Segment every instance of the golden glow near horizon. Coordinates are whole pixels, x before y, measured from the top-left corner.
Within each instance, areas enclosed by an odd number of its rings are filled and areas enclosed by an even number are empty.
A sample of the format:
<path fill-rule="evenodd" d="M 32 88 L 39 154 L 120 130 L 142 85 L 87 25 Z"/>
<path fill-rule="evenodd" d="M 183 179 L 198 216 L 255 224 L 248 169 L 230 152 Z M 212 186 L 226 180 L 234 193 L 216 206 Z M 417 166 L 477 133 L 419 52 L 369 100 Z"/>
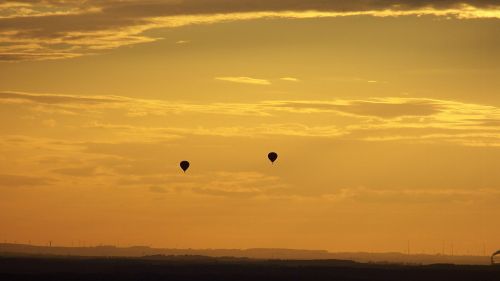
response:
<path fill-rule="evenodd" d="M 432 5 L 432 1 L 382 1 L 389 4 L 377 4 L 372 1 L 224 1 L 220 0 L 198 1 L 91 1 L 0 1 L 0 241 L 44 243 L 50 240 L 61 246 L 84 240 L 88 244 L 152 245 L 158 247 L 225 248 L 266 247 L 320 249 L 335 251 L 405 251 L 410 239 L 413 252 L 437 253 L 453 244 L 456 254 L 483 254 L 483 244 L 489 253 L 500 246 L 500 173 L 500 36 L 498 1 L 464 1 Z M 190 160 L 191 166 L 185 175 L 178 166 L 180 160 Z M 274 166 L 266 158 L 269 150 L 280 153 Z"/>

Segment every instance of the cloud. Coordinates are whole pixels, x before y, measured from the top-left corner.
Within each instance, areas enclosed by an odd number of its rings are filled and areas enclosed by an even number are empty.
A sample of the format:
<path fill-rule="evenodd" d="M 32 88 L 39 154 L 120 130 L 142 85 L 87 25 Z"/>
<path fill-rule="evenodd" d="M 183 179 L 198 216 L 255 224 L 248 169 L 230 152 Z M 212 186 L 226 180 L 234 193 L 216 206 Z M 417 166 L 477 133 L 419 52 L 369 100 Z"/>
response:
<path fill-rule="evenodd" d="M 440 105 L 427 101 L 419 101 L 407 100 L 402 102 L 380 101 L 355 101 L 343 107 L 343 111 L 357 115 L 374 116 L 385 118 L 391 118 L 403 116 L 425 116 L 435 114 L 440 112 Z"/>
<path fill-rule="evenodd" d="M 265 137 L 282 136 L 340 138 L 345 137 L 365 141 L 444 142 L 475 146 L 500 146 L 498 139 L 500 116 L 500 107 L 456 101 L 424 98 L 393 97 L 357 99 L 311 100 L 277 100 L 243 103 L 188 103 L 172 101 L 143 99 L 119 96 L 92 96 L 6 92 L 0 92 L 0 109 L 11 118 L 21 118 L 23 123 L 28 122 L 26 117 L 36 115 L 36 125 L 56 126 L 61 130 L 66 127 L 77 128 L 94 136 L 106 135 L 134 141 L 171 141 L 188 136 L 239 137 Z M 212 122 L 205 118 L 201 125 L 199 122 L 193 123 L 181 118 L 181 114 L 234 116 L 222 124 L 218 121 Z M 246 116 L 254 117 L 252 122 L 244 121 Z M 1 128 L 7 128 L 10 124 L 4 123 Z M 283 115 L 287 115 L 287 122 L 283 122 Z M 124 121 L 117 124 L 117 117 Z M 182 121 L 183 126 L 174 125 Z M 22 111 L 26 116 L 18 116 Z"/>
<path fill-rule="evenodd" d="M 361 116 L 371 116 L 383 118 L 392 118 L 404 116 L 425 116 L 439 113 L 442 108 L 442 104 L 437 100 L 415 99 L 386 98 L 384 99 L 360 100 L 350 100 L 322 101 L 316 102 L 312 101 L 306 102 L 296 101 L 282 102 L 278 102 L 272 106 L 280 107 L 301 112 L 341 112 Z"/>
<path fill-rule="evenodd" d="M 241 104 L 221 103 L 199 104 L 193 104 L 155 100 L 131 98 L 120 96 L 88 96 L 49 94 L 28 93 L 4 91 L 0 93 L 0 104 L 11 105 L 19 105 L 32 106 L 34 110 L 54 113 L 75 114 L 81 111 L 85 111 L 89 110 L 93 112 L 97 110 L 121 109 L 126 111 L 127 115 L 132 116 L 164 115 L 191 112 L 210 114 L 249 115 L 269 115 L 260 109 L 258 104 Z"/>
<path fill-rule="evenodd" d="M 186 184 L 176 189 L 179 191 L 185 191 L 187 190 L 198 194 L 214 196 L 231 197 L 244 197 L 242 198 L 265 196 L 278 190 L 282 190 L 287 188 L 285 184 L 280 183 L 280 179 L 278 177 L 268 176 L 255 172 L 217 172 L 205 175 L 204 180 L 201 184 L 198 182 L 191 184 Z"/>
<path fill-rule="evenodd" d="M 11 100 L 18 101 L 25 101 L 42 104 L 84 104 L 95 105 L 99 104 L 120 103 L 126 100 L 118 97 L 108 96 L 95 96 L 89 97 L 83 96 L 69 95 L 47 94 L 39 94 L 16 92 L 7 92 L 3 91 L 5 92 L 0 92 L 0 101 L 7 101 Z"/>
<path fill-rule="evenodd" d="M 417 1 L 392 0 L 382 1 L 356 0 L 351 1 L 335 0 L 330 1 L 314 0 L 208 0 L 204 1 L 192 0 L 175 1 L 165 0 L 142 1 L 138 0 L 121 1 L 117 0 L 57 1 L 31 0 L 33 1 L 0 2 L 0 59 L 6 61 L 54 59 L 71 58 L 132 44 L 152 42 L 161 39 L 144 35 L 145 31 L 158 28 L 169 28 L 195 24 L 205 24 L 229 21 L 265 18 L 317 18 L 368 15 L 381 17 L 415 15 L 428 15 L 463 18 L 500 18 L 499 4 L 497 0 L 449 0 L 433 1 L 429 0 Z"/>
<path fill-rule="evenodd" d="M 469 108 L 475 105 L 443 100 L 419 98 L 382 98 L 359 100 L 350 100 L 346 99 L 314 101 L 279 101 L 264 101 L 257 103 L 221 103 L 193 104 L 132 98 L 119 96 L 86 96 L 51 94 L 39 94 L 12 92 L 0 92 L 0 103 L 25 103 L 49 106 L 56 106 L 62 108 L 75 108 L 86 109 L 107 108 L 114 109 L 119 108 L 126 109 L 131 116 L 157 115 L 190 112 L 235 115 L 252 115 L 269 116 L 274 112 L 285 111 L 293 113 L 330 113 L 347 114 L 355 116 L 370 116 L 384 118 L 393 118 L 407 116 L 427 116 L 440 113 L 446 110 L 456 111 Z M 245 83 L 267 85 L 267 80 L 244 77 L 221 77 L 215 79 L 239 83 Z M 475 110 L 483 110 L 497 112 L 498 108 L 476 105 Z M 488 119 L 481 121 L 486 123 Z"/>
<path fill-rule="evenodd" d="M 296 78 L 292 77 L 283 77 L 279 79 L 281 80 L 291 82 L 299 82 L 300 80 Z"/>
<path fill-rule="evenodd" d="M 218 80 L 231 82 L 247 84 L 264 85 L 269 85 L 272 83 L 269 81 L 264 79 L 260 79 L 248 77 L 217 77 L 214 79 Z"/>
<path fill-rule="evenodd" d="M 141 187 L 148 186 L 151 192 L 164 193 L 170 192 L 183 193 L 188 193 L 213 196 L 246 198 L 263 196 L 278 193 L 288 187 L 280 181 L 279 177 L 266 175 L 258 172 L 234 172 L 224 171 L 198 172 L 187 177 L 183 174 L 180 174 L 180 169 L 173 174 L 164 174 L 146 175 L 142 174 L 136 175 L 125 173 L 121 173 L 120 178 L 117 182 L 118 185 Z"/>
<path fill-rule="evenodd" d="M 149 189 L 150 192 L 157 193 L 166 193 L 169 191 L 166 188 L 158 186 L 151 186 Z"/>
<path fill-rule="evenodd" d="M 81 167 L 65 168 L 61 168 L 52 170 L 52 172 L 57 173 L 62 175 L 78 177 L 89 177 L 96 176 L 97 174 L 96 167 Z"/>
<path fill-rule="evenodd" d="M 49 184 L 51 181 L 51 179 L 43 177 L 27 176 L 23 175 L 1 174 L 0 175 L 0 187 L 20 187 L 37 186 L 41 186 Z"/>
<path fill-rule="evenodd" d="M 425 203 L 468 204 L 483 201 L 494 201 L 500 199 L 500 191 L 497 189 L 452 189 L 448 188 L 432 189 L 407 189 L 403 188 L 393 189 L 368 188 L 364 187 L 356 188 L 344 188 L 339 190 L 335 193 L 322 194 L 322 198 L 333 201 L 352 201 L 371 202 L 385 204 L 404 203 L 402 204 L 415 203 L 420 204 Z"/>
<path fill-rule="evenodd" d="M 57 125 L 57 122 L 55 120 L 51 119 L 45 119 L 47 120 L 43 120 L 42 119 L 41 124 L 46 127 L 53 128 Z"/>

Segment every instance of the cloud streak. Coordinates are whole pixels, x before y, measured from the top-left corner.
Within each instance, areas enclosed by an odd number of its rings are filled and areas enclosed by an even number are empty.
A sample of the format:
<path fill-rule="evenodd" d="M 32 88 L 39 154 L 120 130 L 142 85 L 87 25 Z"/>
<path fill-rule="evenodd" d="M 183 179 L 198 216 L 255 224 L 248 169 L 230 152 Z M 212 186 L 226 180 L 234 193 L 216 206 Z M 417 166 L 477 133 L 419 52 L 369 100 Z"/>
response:
<path fill-rule="evenodd" d="M 6 102 L 11 101 L 23 101 L 42 104 L 55 105 L 61 104 L 62 105 L 83 104 L 94 105 L 119 103 L 124 102 L 128 99 L 125 98 L 109 96 L 90 96 L 92 97 L 85 96 L 69 95 L 47 94 L 39 94 L 16 92 L 5 92 L 0 92 L 0 99 Z"/>
<path fill-rule="evenodd" d="M 121 1 L 110 0 L 68 1 L 34 1 L 0 2 L 0 59 L 6 61 L 56 59 L 70 58 L 94 53 L 127 45 L 152 42 L 160 39 L 144 35 L 145 31 L 157 28 L 169 28 L 195 24 L 207 24 L 227 21 L 246 20 L 264 18 L 316 18 L 354 16 L 364 15 L 381 17 L 394 16 L 427 15 L 463 18 L 500 18 L 500 4 L 495 0 L 460 1 L 449 0 L 435 1 L 405 1 L 401 0 L 375 1 L 362 0 L 348 1 L 329 1 L 313 0 L 309 1 L 289 0 L 282 1 L 242 0 L 229 1 L 225 0 L 217 0 L 199 1 L 195 0 L 173 1 L 164 0 L 142 1 L 137 0 Z"/>
<path fill-rule="evenodd" d="M 79 128 L 86 131 L 93 131 L 93 135 L 110 134 L 131 140 L 139 137 L 151 140 L 173 140 L 191 135 L 221 137 L 268 137 L 277 136 L 300 137 L 345 138 L 364 141 L 433 142 L 443 142 L 475 146 L 499 146 L 500 132 L 500 109 L 493 106 L 438 99 L 393 97 L 361 99 L 313 100 L 278 100 L 244 103 L 189 103 L 159 100 L 152 100 L 118 96 L 91 96 L 10 92 L 0 92 L 0 106 L 3 112 L 12 112 L 12 116 L 24 121 L 23 116 L 15 116 L 20 112 L 38 117 L 32 122 L 38 122 L 38 126 L 42 126 L 54 128 L 60 126 Z M 202 118 L 204 124 L 181 121 L 183 125 L 175 126 L 175 122 L 171 122 L 172 118 L 178 118 L 184 114 L 203 116 L 207 115 L 218 116 L 225 119 L 224 124 L 218 121 L 210 122 L 208 118 Z M 253 122 L 242 121 L 251 116 Z M 124 123 L 116 123 L 116 118 L 120 118 Z M 224 116 L 232 116 L 231 122 Z M 67 119 L 68 114 L 73 116 L 71 120 Z M 166 120 L 170 125 L 164 126 Z M 283 122 L 285 114 L 287 122 Z"/>
<path fill-rule="evenodd" d="M 216 77 L 215 79 L 217 80 L 230 82 L 237 83 L 247 84 L 262 85 L 271 85 L 271 82 L 267 80 L 263 79 L 254 78 L 250 77 Z"/>
<path fill-rule="evenodd" d="M 283 81 L 294 82 L 299 82 L 301 81 L 297 78 L 291 77 L 283 77 L 279 79 Z"/>
<path fill-rule="evenodd" d="M 468 204 L 475 202 L 493 201 L 500 197 L 500 191 L 492 188 L 488 189 L 428 189 L 378 189 L 359 187 L 361 188 L 355 188 L 341 189 L 335 193 L 325 194 L 321 197 L 325 199 L 333 202 L 346 201 L 376 202 L 385 204 L 392 203 L 391 204 L 404 202 L 404 204 L 413 203 L 421 204 L 424 203 L 444 203 Z"/>
<path fill-rule="evenodd" d="M 51 181 L 50 179 L 43 177 L 39 177 L 20 175 L 4 174 L 0 174 L 0 187 L 26 187 L 46 185 L 50 183 Z"/>

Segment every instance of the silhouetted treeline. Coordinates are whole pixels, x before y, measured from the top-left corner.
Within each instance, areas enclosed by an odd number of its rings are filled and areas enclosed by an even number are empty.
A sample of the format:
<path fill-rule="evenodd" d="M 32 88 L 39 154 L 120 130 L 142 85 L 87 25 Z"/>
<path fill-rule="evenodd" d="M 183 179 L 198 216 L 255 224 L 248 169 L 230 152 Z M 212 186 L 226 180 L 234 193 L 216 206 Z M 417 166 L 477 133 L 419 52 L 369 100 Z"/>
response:
<path fill-rule="evenodd" d="M 211 257 L 240 257 L 258 259 L 290 259 L 313 260 L 324 259 L 353 260 L 359 262 L 375 262 L 380 263 L 384 262 L 397 263 L 426 264 L 444 263 L 465 264 L 482 264 L 486 265 L 490 264 L 490 258 L 486 256 L 458 256 L 436 255 L 426 255 L 420 254 L 412 255 L 408 255 L 400 253 L 332 253 L 322 250 L 269 249 L 164 249 L 152 248 L 143 246 L 127 247 L 104 246 L 90 247 L 50 247 L 16 244 L 0 244 L 0 254 L 37 254 L 52 255 L 75 256 L 83 256 L 130 257 L 138 257 L 156 255 L 195 255 Z"/>

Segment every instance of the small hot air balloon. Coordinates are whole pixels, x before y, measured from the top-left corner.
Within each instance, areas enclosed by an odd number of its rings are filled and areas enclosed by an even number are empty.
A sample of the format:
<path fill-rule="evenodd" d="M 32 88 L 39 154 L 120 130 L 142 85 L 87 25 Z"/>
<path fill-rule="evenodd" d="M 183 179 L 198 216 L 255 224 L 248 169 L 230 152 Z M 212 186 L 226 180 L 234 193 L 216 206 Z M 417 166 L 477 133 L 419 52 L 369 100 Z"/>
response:
<path fill-rule="evenodd" d="M 273 152 L 270 152 L 268 155 L 269 160 L 270 160 L 273 164 L 275 161 L 278 157 L 277 153 Z"/>
<path fill-rule="evenodd" d="M 190 164 L 188 161 L 181 161 L 180 164 L 181 169 L 182 169 L 185 173 L 188 168 L 189 168 Z"/>

